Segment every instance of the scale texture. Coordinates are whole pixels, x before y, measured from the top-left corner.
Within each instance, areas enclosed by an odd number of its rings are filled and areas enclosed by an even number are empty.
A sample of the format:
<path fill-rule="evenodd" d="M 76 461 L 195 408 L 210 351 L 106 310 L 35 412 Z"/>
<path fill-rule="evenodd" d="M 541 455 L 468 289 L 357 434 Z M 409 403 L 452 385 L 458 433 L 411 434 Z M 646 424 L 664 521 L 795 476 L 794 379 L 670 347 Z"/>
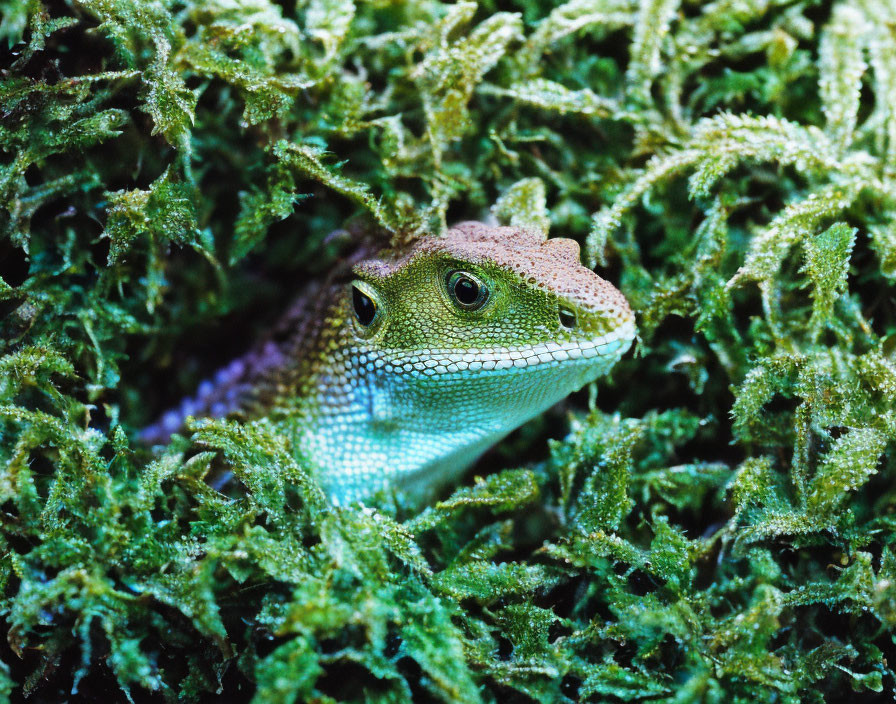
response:
<path fill-rule="evenodd" d="M 422 499 L 457 476 L 491 445 L 565 396 L 606 373 L 633 342 L 636 332 L 633 314 L 621 292 L 580 263 L 578 244 L 568 239 L 551 239 L 527 230 L 470 222 L 457 225 L 443 236 L 422 238 L 400 250 L 387 250 L 355 264 L 307 293 L 290 311 L 270 338 L 199 386 L 198 393 L 142 433 L 147 442 L 162 442 L 191 415 L 269 417 L 289 437 L 297 453 L 310 460 L 333 501 L 355 501 L 390 485 Z"/>

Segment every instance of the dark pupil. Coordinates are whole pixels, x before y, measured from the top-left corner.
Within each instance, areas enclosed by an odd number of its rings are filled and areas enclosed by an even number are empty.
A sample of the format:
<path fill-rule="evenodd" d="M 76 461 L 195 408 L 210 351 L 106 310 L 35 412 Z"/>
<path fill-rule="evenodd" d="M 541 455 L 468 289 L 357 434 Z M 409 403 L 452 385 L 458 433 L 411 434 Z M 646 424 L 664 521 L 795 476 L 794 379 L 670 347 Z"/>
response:
<path fill-rule="evenodd" d="M 465 277 L 461 277 L 455 282 L 454 289 L 454 293 L 458 301 L 465 305 L 472 305 L 477 301 L 479 294 L 479 286 L 472 280 Z"/>
<path fill-rule="evenodd" d="M 357 287 L 352 285 L 352 300 L 354 311 L 360 324 L 364 326 L 369 326 L 374 320 L 376 313 L 376 306 L 373 300 Z"/>
<path fill-rule="evenodd" d="M 559 318 L 562 325 L 568 329 L 572 329 L 576 327 L 576 318 L 575 313 L 567 309 L 561 307 L 559 310 Z"/>

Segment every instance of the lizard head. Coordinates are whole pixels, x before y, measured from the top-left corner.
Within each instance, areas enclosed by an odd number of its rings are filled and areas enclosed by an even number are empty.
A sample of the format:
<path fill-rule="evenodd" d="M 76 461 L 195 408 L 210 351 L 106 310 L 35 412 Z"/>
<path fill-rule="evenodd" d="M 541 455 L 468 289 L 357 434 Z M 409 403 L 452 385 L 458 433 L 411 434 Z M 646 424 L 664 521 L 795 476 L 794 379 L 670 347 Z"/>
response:
<path fill-rule="evenodd" d="M 366 348 L 379 352 L 405 372 L 418 372 L 434 377 L 460 372 L 467 375 L 498 370 L 517 370 L 562 366 L 581 370 L 579 386 L 607 371 L 629 347 L 635 336 L 634 317 L 626 300 L 616 288 L 580 263 L 578 243 L 568 239 L 548 239 L 531 231 L 466 222 L 449 229 L 444 236 L 421 239 L 402 252 L 356 264 L 348 298 L 355 334 Z"/>
<path fill-rule="evenodd" d="M 453 477 L 506 434 L 607 371 L 630 346 L 635 336 L 634 316 L 622 293 L 580 263 L 577 243 L 567 239 L 551 239 L 517 228 L 463 222 L 440 237 L 422 238 L 400 250 L 379 252 L 375 258 L 358 262 L 337 301 L 338 312 L 328 318 L 329 341 L 323 348 L 313 385 L 319 401 L 301 425 L 304 451 L 328 470 L 323 476 L 329 492 L 340 500 L 361 497 L 394 481 L 410 496 L 424 497 Z"/>

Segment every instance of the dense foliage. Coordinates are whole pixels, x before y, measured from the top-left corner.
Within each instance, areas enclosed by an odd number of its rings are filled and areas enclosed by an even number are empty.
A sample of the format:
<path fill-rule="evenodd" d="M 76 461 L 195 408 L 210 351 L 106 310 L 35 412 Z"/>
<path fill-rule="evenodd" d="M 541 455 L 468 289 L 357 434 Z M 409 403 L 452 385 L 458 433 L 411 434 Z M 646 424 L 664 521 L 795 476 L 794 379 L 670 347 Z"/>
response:
<path fill-rule="evenodd" d="M 3 0 L 0 4 L 0 626 L 0 701 L 184 700 L 223 695 L 227 701 L 435 701 L 866 702 L 892 698 L 896 660 L 896 407 L 896 10 L 891 0 L 593 0 L 460 3 L 332 0 Z M 587 261 L 620 285 L 639 315 L 640 345 L 605 381 L 512 436 L 439 503 L 421 510 L 385 495 L 369 506 L 330 507 L 301 458 L 291 456 L 265 422 L 206 421 L 155 454 L 135 441 L 136 432 L 269 326 L 299 290 L 346 251 L 359 230 L 375 227 L 400 240 L 488 214 L 582 240 Z M 206 478 L 229 470 L 236 478 L 229 496 L 211 489 Z"/>

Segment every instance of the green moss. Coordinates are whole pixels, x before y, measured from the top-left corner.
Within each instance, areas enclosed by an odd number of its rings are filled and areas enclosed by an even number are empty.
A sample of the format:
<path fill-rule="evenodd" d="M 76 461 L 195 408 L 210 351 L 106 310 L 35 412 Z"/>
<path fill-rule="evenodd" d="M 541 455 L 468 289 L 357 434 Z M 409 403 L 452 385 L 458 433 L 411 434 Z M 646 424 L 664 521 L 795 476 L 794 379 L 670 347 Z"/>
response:
<path fill-rule="evenodd" d="M 891 288 L 896 267 L 896 13 L 886 0 L 652 1 L 475 3 L 228 2 L 6 1 L 0 11 L 0 444 L 0 701 L 92 701 L 117 691 L 132 701 L 432 701 L 872 702 L 896 689 L 896 617 L 895 310 Z M 201 420 L 157 456 L 135 442 L 136 431 L 270 326 L 307 279 L 319 276 L 368 228 L 399 241 L 490 211 L 500 220 L 577 238 L 631 301 L 639 316 L 640 346 L 585 398 L 575 397 L 489 453 L 461 485 L 430 507 L 412 508 L 398 495 L 380 495 L 370 507 L 334 507 L 268 424 Z M 226 471 L 234 475 L 232 496 L 214 491 L 208 482 Z"/>

